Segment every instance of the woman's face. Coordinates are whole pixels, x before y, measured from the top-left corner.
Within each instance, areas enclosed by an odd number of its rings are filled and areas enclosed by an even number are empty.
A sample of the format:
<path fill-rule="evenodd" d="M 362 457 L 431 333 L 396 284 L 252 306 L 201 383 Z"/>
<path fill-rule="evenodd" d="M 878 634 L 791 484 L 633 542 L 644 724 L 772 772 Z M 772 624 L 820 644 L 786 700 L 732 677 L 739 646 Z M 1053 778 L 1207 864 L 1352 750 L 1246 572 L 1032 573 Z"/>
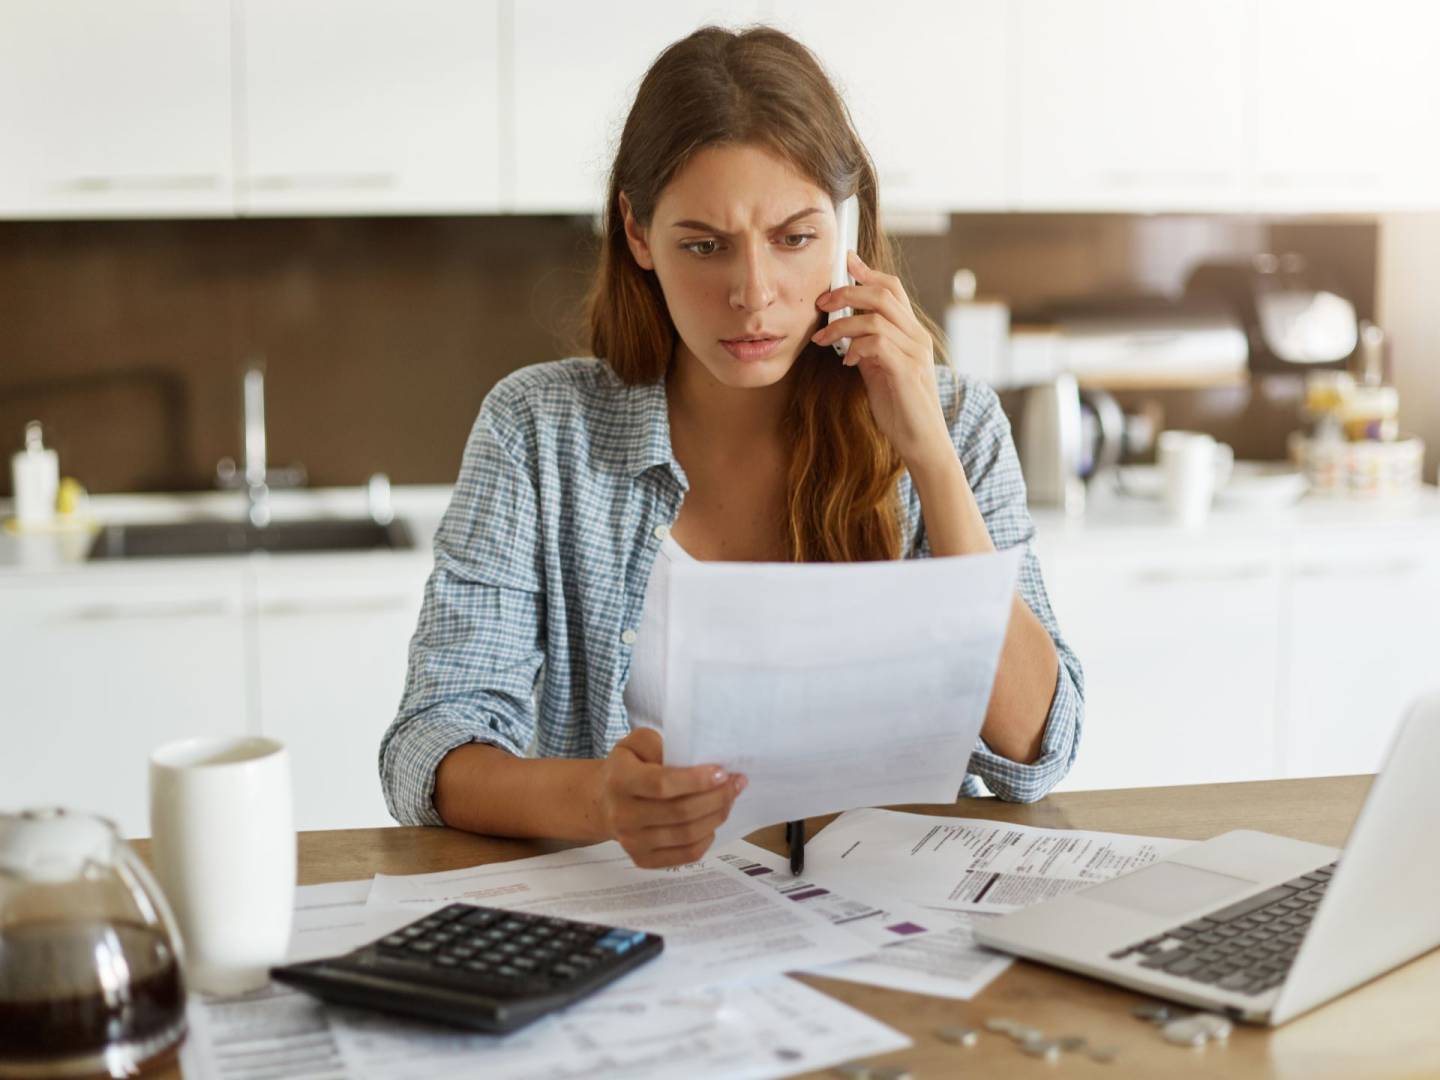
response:
<path fill-rule="evenodd" d="M 663 189 L 648 229 L 637 226 L 624 195 L 620 196 L 630 250 L 642 268 L 654 270 L 679 336 L 676 363 L 698 362 L 719 383 L 735 389 L 771 386 L 784 378 L 821 323 L 816 299 L 829 289 L 831 254 L 837 236 L 834 207 L 830 196 L 769 151 L 745 144 L 703 149 Z"/>

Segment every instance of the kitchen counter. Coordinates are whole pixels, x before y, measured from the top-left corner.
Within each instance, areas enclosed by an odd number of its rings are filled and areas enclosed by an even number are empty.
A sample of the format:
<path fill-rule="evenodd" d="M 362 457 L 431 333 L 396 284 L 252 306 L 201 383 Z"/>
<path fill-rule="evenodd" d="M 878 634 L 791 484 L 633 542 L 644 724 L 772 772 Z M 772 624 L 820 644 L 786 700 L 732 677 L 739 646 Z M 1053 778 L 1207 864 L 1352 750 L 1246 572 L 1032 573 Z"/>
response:
<path fill-rule="evenodd" d="M 1187 528 L 1170 521 L 1162 501 L 1124 494 L 1102 480 L 1088 489 L 1085 513 L 1071 516 L 1056 508 L 1031 508 L 1039 547 L 1079 551 L 1102 545 L 1109 551 L 1152 550 L 1158 546 L 1187 548 L 1255 542 L 1272 543 L 1326 536 L 1341 539 L 1380 535 L 1406 536 L 1440 532 L 1440 490 L 1427 484 L 1411 499 L 1380 500 L 1355 497 L 1307 495 L 1290 504 L 1262 508 L 1218 503 L 1200 526 Z"/>
<path fill-rule="evenodd" d="M 390 497 L 394 515 L 410 528 L 416 545 L 408 550 L 348 551 L 176 557 L 87 561 L 86 556 L 98 528 L 115 524 L 162 523 L 218 519 L 239 521 L 243 518 L 244 495 L 232 492 L 96 495 L 88 499 L 91 525 L 75 524 L 44 532 L 17 533 L 0 526 L 0 579 L 35 575 L 121 573 L 145 570 L 203 569 L 235 564 L 245 558 L 283 560 L 417 560 L 430 561 L 433 535 L 451 496 L 450 485 L 395 486 Z M 369 515 L 367 491 L 362 487 L 271 491 L 270 502 L 275 521 L 315 518 L 363 518 Z M 8 521 L 13 513 L 10 501 L 0 499 L 0 521 Z"/>

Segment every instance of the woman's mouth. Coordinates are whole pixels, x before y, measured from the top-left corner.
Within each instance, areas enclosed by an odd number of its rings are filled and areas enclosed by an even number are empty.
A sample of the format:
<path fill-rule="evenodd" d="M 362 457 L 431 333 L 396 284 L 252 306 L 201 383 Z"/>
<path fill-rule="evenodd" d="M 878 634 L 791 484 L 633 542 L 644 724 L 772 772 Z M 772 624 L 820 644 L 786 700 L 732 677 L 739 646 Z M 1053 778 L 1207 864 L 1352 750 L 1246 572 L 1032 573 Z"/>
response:
<path fill-rule="evenodd" d="M 785 339 L 779 336 L 766 336 L 757 338 L 745 338 L 722 340 L 721 344 L 738 360 L 757 360 L 767 358 L 775 352 Z"/>

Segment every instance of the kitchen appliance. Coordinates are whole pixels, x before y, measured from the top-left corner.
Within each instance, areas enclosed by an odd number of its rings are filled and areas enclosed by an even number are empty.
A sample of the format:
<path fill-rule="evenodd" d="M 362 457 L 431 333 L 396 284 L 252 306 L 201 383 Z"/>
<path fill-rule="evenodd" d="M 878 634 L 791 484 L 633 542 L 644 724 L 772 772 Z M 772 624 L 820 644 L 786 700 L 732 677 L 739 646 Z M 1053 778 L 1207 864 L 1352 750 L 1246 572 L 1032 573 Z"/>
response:
<path fill-rule="evenodd" d="M 1059 374 L 1050 381 L 1027 388 L 1023 393 L 1019 427 L 1018 451 L 1029 502 L 1033 505 L 1062 507 L 1069 512 L 1079 512 L 1084 506 L 1084 489 L 1081 477 L 1082 457 L 1082 419 L 1079 388 L 1073 374 Z"/>
<path fill-rule="evenodd" d="M 1359 325 L 1353 303 L 1329 285 L 1299 254 L 1262 253 L 1247 261 L 1202 263 L 1192 271 L 1185 285 L 1185 297 L 1195 300 L 1213 299 L 1221 302 L 1244 327 L 1249 355 L 1250 372 L 1291 372 L 1304 367 L 1325 366 L 1342 367 L 1351 359 L 1360 341 Z"/>
<path fill-rule="evenodd" d="M 186 1033 L 186 994 L 179 934 L 161 890 L 109 821 L 84 813 L 45 809 L 0 814 L 0 1077 L 134 1076 L 142 1065 L 178 1044 Z"/>

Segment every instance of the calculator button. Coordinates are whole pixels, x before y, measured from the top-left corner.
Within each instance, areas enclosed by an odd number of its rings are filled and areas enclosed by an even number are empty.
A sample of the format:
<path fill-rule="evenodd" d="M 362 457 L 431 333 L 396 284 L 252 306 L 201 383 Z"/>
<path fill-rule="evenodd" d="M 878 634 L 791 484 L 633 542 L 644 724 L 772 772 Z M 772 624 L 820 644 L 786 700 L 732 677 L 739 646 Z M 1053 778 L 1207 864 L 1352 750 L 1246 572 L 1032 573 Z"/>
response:
<path fill-rule="evenodd" d="M 463 967 L 468 970 L 478 972 L 487 972 L 491 970 L 492 965 L 487 961 L 480 959 L 471 959 L 463 962 Z"/>
<path fill-rule="evenodd" d="M 531 958 L 523 956 L 516 956 L 510 960 L 511 966 L 529 972 L 535 970 L 537 966 L 536 962 Z"/>
<path fill-rule="evenodd" d="M 553 975 L 563 979 L 572 979 L 580 974 L 580 970 L 568 964 L 558 964 L 551 968 L 551 972 Z"/>
<path fill-rule="evenodd" d="M 452 946 L 447 954 L 461 959 L 468 959 L 474 956 L 476 949 L 467 945 L 460 945 L 456 946 Z"/>
<path fill-rule="evenodd" d="M 392 934 L 380 939 L 380 945 L 390 947 L 402 947 L 408 944 L 410 939 L 400 934 Z"/>
<path fill-rule="evenodd" d="M 437 947 L 434 943 L 427 940 L 417 940 L 411 942 L 408 947 L 411 952 L 423 954 L 435 953 Z"/>
<path fill-rule="evenodd" d="M 436 958 L 435 962 L 437 966 L 445 968 L 453 968 L 458 966 L 460 962 L 459 958 L 449 955 L 441 955 Z"/>
<path fill-rule="evenodd" d="M 467 912 L 456 923 L 475 928 L 481 928 L 495 921 L 499 917 L 497 912 L 482 909 Z"/>
<path fill-rule="evenodd" d="M 508 978 L 513 978 L 518 976 L 522 973 L 517 969 L 507 964 L 508 965 L 502 965 L 495 969 L 495 973 L 500 976 Z"/>
<path fill-rule="evenodd" d="M 410 925 L 401 929 L 398 933 L 407 938 L 413 938 L 421 936 L 425 931 L 421 928 L 414 925 Z"/>

